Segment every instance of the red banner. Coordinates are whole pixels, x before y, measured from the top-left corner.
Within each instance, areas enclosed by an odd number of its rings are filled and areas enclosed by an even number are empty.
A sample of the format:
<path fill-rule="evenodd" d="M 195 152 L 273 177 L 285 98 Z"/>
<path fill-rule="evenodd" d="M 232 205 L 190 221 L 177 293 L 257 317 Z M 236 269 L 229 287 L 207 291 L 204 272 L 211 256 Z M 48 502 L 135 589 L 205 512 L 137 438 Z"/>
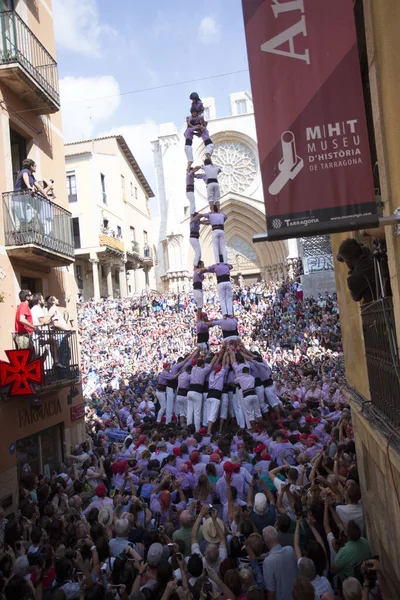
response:
<path fill-rule="evenodd" d="M 376 225 L 376 206 L 365 113 L 352 0 L 242 0 L 262 177 L 269 239 L 280 239 Z"/>
<path fill-rule="evenodd" d="M 70 407 L 70 414 L 71 422 L 84 418 L 85 414 L 85 407 L 84 403 Z"/>

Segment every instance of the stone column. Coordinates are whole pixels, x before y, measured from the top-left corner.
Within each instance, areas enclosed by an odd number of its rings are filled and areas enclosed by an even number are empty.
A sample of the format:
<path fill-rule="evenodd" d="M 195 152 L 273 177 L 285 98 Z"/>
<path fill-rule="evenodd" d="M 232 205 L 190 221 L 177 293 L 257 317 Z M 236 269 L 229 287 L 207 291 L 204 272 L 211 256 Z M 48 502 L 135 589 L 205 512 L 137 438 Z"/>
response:
<path fill-rule="evenodd" d="M 109 263 L 105 263 L 106 276 L 107 284 L 107 293 L 108 297 L 113 297 L 113 291 L 112 270 L 112 265 Z"/>
<path fill-rule="evenodd" d="M 118 272 L 119 277 L 120 295 L 121 299 L 127 297 L 128 293 L 127 292 L 127 281 L 125 265 L 124 264 L 119 266 L 119 274 Z"/>
<path fill-rule="evenodd" d="M 99 275 L 98 264 L 99 266 L 99 261 L 96 256 L 96 258 L 91 258 L 90 261 L 92 265 L 93 286 L 94 290 L 94 300 L 96 301 L 100 300 L 100 292 Z"/>
<path fill-rule="evenodd" d="M 136 268 L 134 268 L 133 274 L 134 272 L 133 283 L 133 292 L 137 292 L 138 290 L 138 269 Z"/>
<path fill-rule="evenodd" d="M 145 283 L 146 291 L 149 291 L 150 286 L 149 283 L 149 269 L 145 268 L 144 270 L 145 278 Z"/>

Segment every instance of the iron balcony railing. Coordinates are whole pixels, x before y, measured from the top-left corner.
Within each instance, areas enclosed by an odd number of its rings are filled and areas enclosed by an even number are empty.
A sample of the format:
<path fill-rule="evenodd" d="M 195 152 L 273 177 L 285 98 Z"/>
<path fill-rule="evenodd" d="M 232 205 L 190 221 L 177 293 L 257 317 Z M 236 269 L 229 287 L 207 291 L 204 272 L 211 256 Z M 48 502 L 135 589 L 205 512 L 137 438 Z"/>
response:
<path fill-rule="evenodd" d="M 73 258 L 74 254 L 74 243 L 72 229 L 71 213 L 40 195 L 25 191 L 3 192 L 4 233 L 6 246 L 22 246 L 30 244 L 34 244 L 48 250 Z"/>
<path fill-rule="evenodd" d="M 131 241 L 131 249 L 132 253 L 141 255 L 140 254 L 140 246 L 138 242 L 136 241 Z"/>
<path fill-rule="evenodd" d="M 34 353 L 34 358 L 42 357 L 44 361 L 44 376 L 45 382 L 43 387 L 49 386 L 61 382 L 70 381 L 78 378 L 80 374 L 79 369 L 79 361 L 78 344 L 76 331 L 66 331 L 53 329 L 49 329 L 47 325 L 40 330 L 33 331 L 32 335 L 13 333 L 13 341 L 16 348 L 22 348 L 33 347 Z"/>
<path fill-rule="evenodd" d="M 60 102 L 58 76 L 57 63 L 32 32 L 26 24 L 16 12 L 12 10 L 10 11 L 0 11 L 0 64 L 9 64 L 17 62 L 26 70 L 35 81 L 51 98 L 59 107 Z"/>
<path fill-rule="evenodd" d="M 152 249 L 148 246 L 144 246 L 144 258 L 147 259 L 152 259 L 153 257 L 152 253 Z"/>
<path fill-rule="evenodd" d="M 361 309 L 363 330 L 370 390 L 372 403 L 380 409 L 395 426 L 400 425 L 400 366 L 397 345 L 393 306 L 393 302 L 391 296 L 365 305 Z"/>

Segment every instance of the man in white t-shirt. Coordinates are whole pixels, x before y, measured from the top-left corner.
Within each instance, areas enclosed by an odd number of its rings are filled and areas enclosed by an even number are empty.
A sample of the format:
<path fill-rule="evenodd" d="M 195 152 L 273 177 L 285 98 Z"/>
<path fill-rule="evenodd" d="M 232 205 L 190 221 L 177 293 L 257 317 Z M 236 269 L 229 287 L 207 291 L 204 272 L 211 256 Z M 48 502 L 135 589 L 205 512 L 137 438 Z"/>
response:
<path fill-rule="evenodd" d="M 59 300 L 54 296 L 49 296 L 45 299 L 49 307 L 48 315 L 55 329 L 66 331 L 70 331 L 70 327 L 69 327 L 60 311 L 59 304 Z"/>
<path fill-rule="evenodd" d="M 346 484 L 345 496 L 347 503 L 344 505 L 336 505 L 336 511 L 345 526 L 350 520 L 355 521 L 360 528 L 361 532 L 361 536 L 364 536 L 365 528 L 363 508 L 362 504 L 360 503 L 361 497 L 361 492 L 359 486 L 355 481 L 349 480 Z"/>
<path fill-rule="evenodd" d="M 35 293 L 32 298 L 31 315 L 32 313 L 32 321 L 34 325 L 41 325 L 45 326 L 49 323 L 51 319 L 47 315 L 44 306 L 44 299 L 42 293 Z"/>
<path fill-rule="evenodd" d="M 301 489 L 301 487 L 297 485 L 297 482 L 299 474 L 295 467 L 290 467 L 287 473 L 287 481 L 283 481 L 277 477 L 276 478 L 276 473 L 287 468 L 285 466 L 281 466 L 276 468 L 269 472 L 269 476 L 273 481 L 274 485 L 279 495 L 280 489 L 288 484 L 290 484 L 289 492 L 292 493 Z M 283 507 L 287 513 L 292 513 L 292 510 L 286 490 L 282 499 L 282 503 Z"/>

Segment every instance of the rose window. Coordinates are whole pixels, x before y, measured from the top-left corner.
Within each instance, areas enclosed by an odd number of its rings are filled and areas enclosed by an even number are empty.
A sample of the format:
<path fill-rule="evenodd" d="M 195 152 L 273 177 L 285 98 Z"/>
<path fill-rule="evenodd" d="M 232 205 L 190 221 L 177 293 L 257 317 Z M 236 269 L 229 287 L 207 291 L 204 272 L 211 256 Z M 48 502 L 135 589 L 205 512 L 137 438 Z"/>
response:
<path fill-rule="evenodd" d="M 222 195 L 228 192 L 232 192 L 243 193 L 251 185 L 255 178 L 257 173 L 257 166 L 255 154 L 250 148 L 243 144 L 238 142 L 223 142 L 216 145 L 212 156 L 213 164 L 221 168 L 222 171 L 218 177 Z"/>

